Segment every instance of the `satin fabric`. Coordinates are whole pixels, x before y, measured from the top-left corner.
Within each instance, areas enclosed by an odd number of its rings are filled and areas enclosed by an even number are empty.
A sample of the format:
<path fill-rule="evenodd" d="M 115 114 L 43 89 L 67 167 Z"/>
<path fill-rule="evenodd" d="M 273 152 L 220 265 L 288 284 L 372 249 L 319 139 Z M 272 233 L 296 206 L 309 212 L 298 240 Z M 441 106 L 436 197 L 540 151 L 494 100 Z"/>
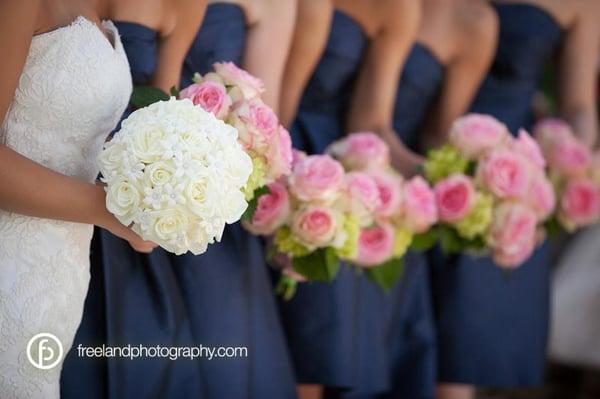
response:
<path fill-rule="evenodd" d="M 75 350 L 69 353 L 63 377 L 63 397 L 132 398 L 267 398 L 295 398 L 293 373 L 278 318 L 275 301 L 266 267 L 263 246 L 259 239 L 246 233 L 239 224 L 226 227 L 221 242 L 210 246 L 206 254 L 176 256 L 158 248 L 149 255 L 135 253 L 127 243 L 98 228 L 93 244 L 92 259 L 92 279 L 82 322 L 74 345 L 117 345 L 180 346 L 245 347 L 248 353 L 247 357 L 188 360 L 148 359 L 105 359 L 94 361 L 77 357 Z M 203 24 L 186 59 L 182 82 L 189 82 L 194 72 L 207 73 L 216 61 L 231 61 L 240 64 L 245 42 L 245 18 L 241 7 L 231 4 L 213 4 L 208 7 Z M 149 37 L 147 28 L 129 26 L 124 32 L 133 36 L 125 41 L 133 76 L 151 76 L 152 46 L 140 39 Z M 140 80 L 136 84 L 148 83 Z"/>
<path fill-rule="evenodd" d="M 536 386 L 542 383 L 547 337 L 549 305 L 549 266 L 548 243 L 535 250 L 532 257 L 519 268 L 508 274 L 496 266 L 489 257 L 477 258 L 466 255 L 447 257 L 438 252 L 432 255 L 433 271 L 432 285 L 438 331 L 437 335 L 439 351 L 439 381 L 501 387 Z M 514 135 L 520 127 L 530 127 L 532 120 L 531 102 L 545 65 L 549 60 L 560 39 L 561 33 L 558 23 L 540 8 L 524 4 L 501 4 L 495 6 L 500 19 L 500 42 L 492 68 L 481 89 L 471 111 L 491 114 L 507 124 Z"/>

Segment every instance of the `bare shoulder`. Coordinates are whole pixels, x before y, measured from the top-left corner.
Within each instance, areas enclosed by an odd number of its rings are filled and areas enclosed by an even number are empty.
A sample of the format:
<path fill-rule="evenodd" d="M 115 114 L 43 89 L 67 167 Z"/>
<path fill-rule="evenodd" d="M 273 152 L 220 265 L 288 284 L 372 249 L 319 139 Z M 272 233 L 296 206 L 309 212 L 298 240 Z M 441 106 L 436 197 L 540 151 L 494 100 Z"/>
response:
<path fill-rule="evenodd" d="M 460 6 L 455 8 L 454 16 L 455 22 L 454 26 L 458 29 L 458 36 L 463 44 L 461 48 L 475 54 L 482 50 L 496 45 L 499 31 L 499 22 L 497 14 L 491 5 L 486 0 L 460 0 Z"/>

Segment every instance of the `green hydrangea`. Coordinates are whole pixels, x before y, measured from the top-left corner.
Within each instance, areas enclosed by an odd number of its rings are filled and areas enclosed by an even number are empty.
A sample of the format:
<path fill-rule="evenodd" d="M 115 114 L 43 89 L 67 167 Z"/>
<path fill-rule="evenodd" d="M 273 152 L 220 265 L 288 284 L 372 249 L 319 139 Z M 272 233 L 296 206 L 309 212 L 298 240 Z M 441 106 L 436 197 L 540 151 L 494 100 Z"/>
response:
<path fill-rule="evenodd" d="M 262 157 L 254 157 L 252 160 L 253 166 L 253 170 L 248 180 L 246 185 L 243 190 L 245 197 L 246 201 L 252 200 L 255 190 L 261 187 L 265 186 L 266 182 L 265 178 L 267 170 L 267 165 L 265 161 Z"/>
<path fill-rule="evenodd" d="M 468 215 L 462 220 L 455 224 L 455 227 L 459 234 L 461 236 L 468 239 L 473 239 L 479 236 L 483 236 L 492 222 L 493 212 L 493 196 L 489 194 L 481 192 L 476 193 L 475 205 Z"/>
<path fill-rule="evenodd" d="M 311 253 L 309 249 L 302 244 L 296 241 L 294 238 L 290 228 L 285 226 L 277 230 L 274 237 L 274 242 L 276 246 L 279 251 L 292 257 L 300 257 L 305 256 Z"/>
<path fill-rule="evenodd" d="M 467 171 L 469 163 L 468 159 L 464 158 L 455 148 L 450 145 L 445 145 L 438 149 L 434 149 L 429 151 L 424 167 L 425 176 L 430 182 L 435 183 L 455 173 L 464 173 Z"/>
<path fill-rule="evenodd" d="M 352 259 L 356 257 L 358 252 L 358 243 L 360 232 L 360 225 L 357 217 L 349 215 L 344 217 L 343 225 L 343 229 L 347 237 L 342 247 L 336 249 L 336 253 L 339 258 L 348 260 Z"/>
<path fill-rule="evenodd" d="M 403 257 L 406 253 L 408 249 L 412 242 L 413 237 L 413 233 L 409 230 L 405 228 L 401 227 L 397 227 L 395 230 L 394 245 L 393 256 L 397 258 Z"/>

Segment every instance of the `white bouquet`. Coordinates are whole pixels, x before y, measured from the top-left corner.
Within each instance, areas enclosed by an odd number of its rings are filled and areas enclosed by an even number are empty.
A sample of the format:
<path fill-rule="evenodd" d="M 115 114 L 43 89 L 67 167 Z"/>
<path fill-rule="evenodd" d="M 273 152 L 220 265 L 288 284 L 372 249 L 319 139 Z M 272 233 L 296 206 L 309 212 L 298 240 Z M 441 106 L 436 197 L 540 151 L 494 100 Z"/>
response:
<path fill-rule="evenodd" d="M 107 142 L 99 158 L 100 168 L 106 188 L 106 207 L 124 225 L 129 226 L 144 239 L 152 241 L 169 251 L 179 255 L 189 251 L 197 255 L 206 251 L 208 244 L 220 241 L 225 225 L 238 222 L 248 206 L 242 190 L 252 172 L 252 161 L 237 141 L 238 135 L 236 128 L 226 124 L 190 101 L 173 99 L 158 102 L 134 112 L 123 122 L 121 128 L 111 141 Z"/>

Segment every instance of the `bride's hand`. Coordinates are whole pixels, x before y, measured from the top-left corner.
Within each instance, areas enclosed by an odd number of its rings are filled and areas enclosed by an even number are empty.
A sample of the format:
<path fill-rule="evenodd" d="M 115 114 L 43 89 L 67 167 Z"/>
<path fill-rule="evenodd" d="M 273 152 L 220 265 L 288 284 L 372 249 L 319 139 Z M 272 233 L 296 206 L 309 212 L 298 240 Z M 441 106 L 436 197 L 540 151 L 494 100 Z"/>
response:
<path fill-rule="evenodd" d="M 98 203 L 98 221 L 96 225 L 109 231 L 113 234 L 125 240 L 127 240 L 133 249 L 139 252 L 145 253 L 149 253 L 158 246 L 158 245 L 153 242 L 144 240 L 130 228 L 120 223 L 105 207 L 105 195 L 104 188 L 98 184 L 97 188 L 99 205 Z"/>

